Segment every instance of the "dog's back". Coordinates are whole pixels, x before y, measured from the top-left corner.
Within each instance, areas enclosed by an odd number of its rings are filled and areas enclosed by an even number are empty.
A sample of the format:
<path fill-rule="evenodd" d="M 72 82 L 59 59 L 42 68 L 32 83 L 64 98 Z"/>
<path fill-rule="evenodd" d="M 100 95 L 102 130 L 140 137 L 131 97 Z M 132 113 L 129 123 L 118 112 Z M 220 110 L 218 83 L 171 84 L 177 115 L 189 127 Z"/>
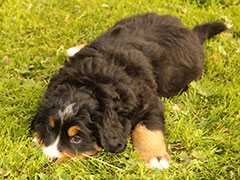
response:
<path fill-rule="evenodd" d="M 118 22 L 104 34 L 100 36 L 89 45 L 96 48 L 100 52 L 106 55 L 117 64 L 125 68 L 126 72 L 129 74 L 133 73 L 138 74 L 141 79 L 153 89 L 157 86 L 158 96 L 169 97 L 178 93 L 182 90 L 187 89 L 187 85 L 192 81 L 198 79 L 201 75 L 203 67 L 204 53 L 202 46 L 203 42 L 226 29 L 224 24 L 216 22 L 201 26 L 196 26 L 193 31 L 186 29 L 178 18 L 168 15 L 164 15 L 160 16 L 154 13 L 146 13 L 148 14 L 139 15 L 124 19 Z M 213 33 L 206 34 L 211 31 Z"/>

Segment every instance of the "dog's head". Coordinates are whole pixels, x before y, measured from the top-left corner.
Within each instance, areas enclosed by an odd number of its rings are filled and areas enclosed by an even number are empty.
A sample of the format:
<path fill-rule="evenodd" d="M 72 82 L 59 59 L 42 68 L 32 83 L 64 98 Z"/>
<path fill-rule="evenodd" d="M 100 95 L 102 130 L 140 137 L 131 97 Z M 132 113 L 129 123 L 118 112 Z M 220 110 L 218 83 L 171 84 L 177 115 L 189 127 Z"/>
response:
<path fill-rule="evenodd" d="M 77 155 L 79 158 L 83 158 L 87 155 L 93 155 L 102 149 L 102 148 L 109 152 L 121 152 L 125 149 L 130 129 L 130 125 L 120 119 L 115 111 L 113 111 L 110 107 L 106 108 L 102 108 L 102 103 L 94 97 L 85 92 L 77 91 L 74 90 L 70 91 L 68 86 L 68 94 L 61 90 L 61 94 L 55 94 L 58 90 L 54 88 L 54 94 L 49 93 L 46 98 L 44 98 L 40 104 L 37 114 L 32 122 L 32 126 L 35 132 L 35 137 L 41 145 L 43 150 L 43 153 L 49 157 L 51 161 L 60 160 Z"/>

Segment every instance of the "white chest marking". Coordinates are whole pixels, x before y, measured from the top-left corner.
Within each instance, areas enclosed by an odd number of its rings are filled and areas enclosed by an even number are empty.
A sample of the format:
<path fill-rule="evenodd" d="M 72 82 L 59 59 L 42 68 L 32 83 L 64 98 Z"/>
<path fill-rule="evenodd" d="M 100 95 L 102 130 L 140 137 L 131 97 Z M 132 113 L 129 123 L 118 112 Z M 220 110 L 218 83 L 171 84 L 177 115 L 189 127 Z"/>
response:
<path fill-rule="evenodd" d="M 61 121 L 60 130 L 59 134 L 56 139 L 55 142 L 50 145 L 46 147 L 43 147 L 43 154 L 49 157 L 50 160 L 53 161 L 58 158 L 60 158 L 61 154 L 60 151 L 59 151 L 57 146 L 58 146 L 60 140 L 61 128 L 64 122 L 63 121 L 69 117 L 73 115 L 73 106 L 76 104 L 74 103 L 70 104 L 62 111 L 60 110 L 59 109 L 58 113 L 60 117 Z"/>

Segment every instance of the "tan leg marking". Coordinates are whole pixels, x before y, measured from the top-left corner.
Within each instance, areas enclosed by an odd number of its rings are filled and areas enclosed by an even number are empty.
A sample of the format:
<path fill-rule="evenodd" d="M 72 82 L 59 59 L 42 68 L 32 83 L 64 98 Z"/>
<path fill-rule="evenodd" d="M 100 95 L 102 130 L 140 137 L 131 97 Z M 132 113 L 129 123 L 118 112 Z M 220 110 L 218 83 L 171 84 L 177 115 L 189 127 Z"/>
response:
<path fill-rule="evenodd" d="M 155 163 L 159 161 L 160 165 L 162 162 L 163 164 L 163 168 L 167 168 L 167 164 L 165 167 L 164 163 L 168 161 L 170 161 L 170 157 L 167 151 L 167 149 L 165 141 L 165 137 L 163 132 L 159 130 L 152 130 L 154 131 L 149 130 L 141 123 L 139 123 L 135 128 L 132 133 L 132 136 L 133 144 L 136 150 L 142 157 L 149 167 L 157 167 L 154 165 L 150 165 Z"/>

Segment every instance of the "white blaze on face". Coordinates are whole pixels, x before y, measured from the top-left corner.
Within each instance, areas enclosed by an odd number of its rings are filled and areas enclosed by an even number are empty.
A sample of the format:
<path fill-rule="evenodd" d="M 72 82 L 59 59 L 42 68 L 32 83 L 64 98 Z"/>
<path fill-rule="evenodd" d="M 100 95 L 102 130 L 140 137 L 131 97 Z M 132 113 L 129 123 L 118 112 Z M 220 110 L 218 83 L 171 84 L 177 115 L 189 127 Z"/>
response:
<path fill-rule="evenodd" d="M 49 157 L 50 160 L 53 161 L 59 158 L 60 158 L 60 153 L 57 147 L 59 143 L 60 137 L 58 136 L 55 141 L 54 143 L 49 146 L 45 147 L 44 145 L 43 150 L 43 154 Z"/>
<path fill-rule="evenodd" d="M 49 157 L 50 160 L 53 161 L 61 157 L 61 155 L 60 151 L 59 151 L 57 146 L 58 146 L 60 139 L 61 129 L 63 125 L 64 121 L 63 123 L 64 119 L 65 119 L 73 115 L 73 106 L 76 104 L 74 103 L 70 104 L 62 111 L 60 110 L 59 109 L 58 113 L 60 117 L 61 121 L 60 130 L 58 135 L 55 141 L 50 145 L 46 147 L 45 145 L 43 148 L 43 154 Z"/>

